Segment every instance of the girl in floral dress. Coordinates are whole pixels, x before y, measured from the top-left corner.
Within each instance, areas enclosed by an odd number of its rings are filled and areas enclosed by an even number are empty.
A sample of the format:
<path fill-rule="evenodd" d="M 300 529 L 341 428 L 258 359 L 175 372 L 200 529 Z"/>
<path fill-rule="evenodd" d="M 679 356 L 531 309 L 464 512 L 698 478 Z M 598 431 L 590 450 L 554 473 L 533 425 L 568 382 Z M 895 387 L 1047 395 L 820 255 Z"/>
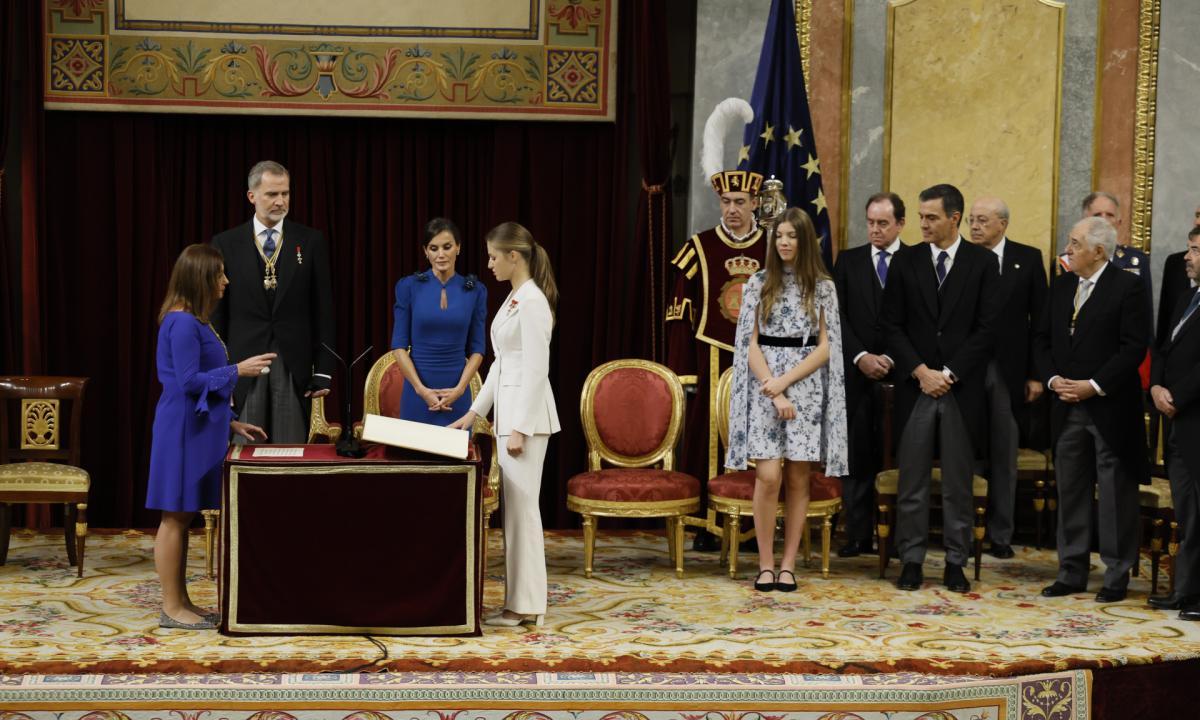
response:
<path fill-rule="evenodd" d="M 753 501 L 760 570 L 753 587 L 759 591 L 793 591 L 797 588 L 794 572 L 795 559 L 806 524 L 812 466 L 823 464 L 825 475 L 840 476 L 847 474 L 847 431 L 840 319 L 835 287 L 821 260 L 819 243 L 810 217 L 799 208 L 789 208 L 773 224 L 765 269 L 751 276 L 744 288 L 735 341 L 726 466 L 740 471 L 753 461 L 757 473 Z M 780 487 L 787 477 L 784 547 L 778 572 L 774 560 L 774 530 Z"/>

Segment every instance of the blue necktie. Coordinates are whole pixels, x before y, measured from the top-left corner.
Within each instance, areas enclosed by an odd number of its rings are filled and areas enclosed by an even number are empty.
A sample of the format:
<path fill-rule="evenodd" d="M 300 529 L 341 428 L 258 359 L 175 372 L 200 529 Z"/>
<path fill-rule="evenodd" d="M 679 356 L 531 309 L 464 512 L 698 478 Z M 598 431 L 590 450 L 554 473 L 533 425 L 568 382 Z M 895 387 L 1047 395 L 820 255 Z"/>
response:
<path fill-rule="evenodd" d="M 263 244 L 263 253 L 269 258 L 273 255 L 276 247 L 276 244 L 274 238 L 275 230 L 269 228 L 264 231 L 265 237 Z"/>
<path fill-rule="evenodd" d="M 890 253 L 885 250 L 880 250 L 877 256 L 876 272 L 879 280 L 882 287 L 886 287 L 888 268 L 887 258 L 889 257 Z"/>
<path fill-rule="evenodd" d="M 936 270 L 938 281 L 939 290 L 946 277 L 947 273 L 945 264 L 949 257 L 949 253 L 943 250 L 939 254 L 937 260 Z"/>
<path fill-rule="evenodd" d="M 1200 288 L 1193 291 L 1192 297 L 1181 319 L 1172 332 L 1171 339 L 1174 340 L 1182 327 L 1188 319 L 1200 306 Z"/>

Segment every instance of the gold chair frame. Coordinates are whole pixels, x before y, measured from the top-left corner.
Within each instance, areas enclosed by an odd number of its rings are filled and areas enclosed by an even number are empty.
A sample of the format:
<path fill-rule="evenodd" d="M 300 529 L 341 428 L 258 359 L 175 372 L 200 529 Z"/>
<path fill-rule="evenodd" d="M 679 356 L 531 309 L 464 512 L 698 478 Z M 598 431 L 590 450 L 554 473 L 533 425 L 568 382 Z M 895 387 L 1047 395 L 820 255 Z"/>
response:
<path fill-rule="evenodd" d="M 603 463 L 622 468 L 643 468 L 659 466 L 664 470 L 674 470 L 674 452 L 682 432 L 684 416 L 684 400 L 683 387 L 678 377 L 668 368 L 652 361 L 637 359 L 622 359 L 607 362 L 593 369 L 586 378 L 581 394 L 580 413 L 588 450 L 588 472 L 601 471 Z M 623 455 L 605 444 L 601 438 L 595 422 L 595 392 L 600 382 L 610 373 L 625 369 L 637 369 L 649 371 L 665 381 L 670 391 L 672 407 L 670 422 L 661 442 L 648 453 L 636 456 Z M 647 518 L 662 517 L 666 519 L 669 550 L 678 577 L 683 577 L 683 516 L 700 509 L 699 497 L 680 500 L 643 502 L 610 502 L 586 499 L 567 494 L 567 509 L 581 514 L 584 534 L 585 552 L 584 573 L 587 578 L 592 576 L 597 517 Z"/>
<path fill-rule="evenodd" d="M 710 494 L 708 498 L 710 519 L 716 512 L 725 515 L 726 520 L 723 527 L 711 526 L 710 531 L 721 536 L 721 563 L 728 561 L 729 578 L 737 578 L 738 548 L 741 542 L 756 537 L 755 528 L 740 532 L 740 517 L 753 517 L 753 501 Z M 821 569 L 823 577 L 829 577 L 833 522 L 833 516 L 841 511 L 842 501 L 840 497 L 827 500 L 810 501 L 806 516 L 806 523 L 816 519 L 821 519 Z M 716 396 L 711 403 L 710 413 L 715 416 L 719 440 L 722 447 L 727 447 L 729 408 L 732 386 L 732 368 L 727 368 L 721 375 L 718 381 Z M 806 526 L 802 534 L 804 567 L 809 567 L 811 563 L 811 527 Z M 784 517 L 786 513 L 786 501 L 780 501 L 777 506 L 776 518 Z"/>

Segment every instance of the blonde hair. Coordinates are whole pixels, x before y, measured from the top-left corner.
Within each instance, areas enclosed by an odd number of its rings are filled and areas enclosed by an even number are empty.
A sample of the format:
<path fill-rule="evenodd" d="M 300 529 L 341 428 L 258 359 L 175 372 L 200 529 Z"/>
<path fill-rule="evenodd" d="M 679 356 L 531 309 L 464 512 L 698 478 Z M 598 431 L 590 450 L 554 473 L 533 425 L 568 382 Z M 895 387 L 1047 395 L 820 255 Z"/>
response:
<path fill-rule="evenodd" d="M 173 268 L 166 294 L 158 316 L 158 323 L 162 322 L 168 312 L 180 308 L 191 313 L 203 322 L 207 322 L 218 301 L 217 285 L 223 272 L 223 259 L 221 253 L 209 244 L 193 244 L 184 248 Z"/>
<path fill-rule="evenodd" d="M 776 246 L 776 239 L 779 228 L 784 224 L 790 224 L 797 233 L 797 249 L 790 266 L 801 292 L 805 313 L 815 320 L 815 298 L 817 282 L 829 277 L 822 260 L 816 232 L 810 216 L 800 208 L 788 208 L 771 226 L 765 266 L 766 273 L 761 292 L 760 307 L 760 320 L 765 323 L 782 289 L 785 268 Z"/>
<path fill-rule="evenodd" d="M 520 224 L 515 222 L 505 222 L 495 227 L 486 234 L 485 241 L 496 250 L 502 252 L 518 252 L 526 261 L 532 278 L 547 299 L 553 315 L 555 313 L 559 295 L 552 267 L 545 249 L 535 241 L 530 232 Z"/>

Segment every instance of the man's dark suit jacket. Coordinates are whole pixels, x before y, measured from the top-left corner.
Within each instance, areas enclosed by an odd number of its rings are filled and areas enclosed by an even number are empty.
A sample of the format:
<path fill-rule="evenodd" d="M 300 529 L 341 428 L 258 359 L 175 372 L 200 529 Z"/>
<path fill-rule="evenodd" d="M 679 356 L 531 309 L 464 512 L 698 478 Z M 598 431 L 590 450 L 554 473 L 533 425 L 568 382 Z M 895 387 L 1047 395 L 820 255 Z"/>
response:
<path fill-rule="evenodd" d="M 1145 288 L 1142 280 L 1109 263 L 1077 315 L 1074 335 L 1070 331 L 1075 295 L 1080 278 L 1072 272 L 1055 278 L 1035 336 L 1039 376 L 1052 396 L 1051 428 L 1052 443 L 1056 443 L 1070 408 L 1049 389 L 1049 380 L 1054 376 L 1075 380 L 1094 380 L 1104 393 L 1085 400 L 1083 404 L 1101 436 L 1117 455 L 1127 473 L 1140 482 L 1148 482 L 1146 439 L 1143 417 L 1143 398 L 1139 367 L 1147 351 L 1146 328 L 1150 321 L 1145 300 Z"/>
<path fill-rule="evenodd" d="M 872 256 L 872 246 L 868 244 L 840 251 L 833 272 L 835 285 L 838 291 L 842 326 L 842 345 L 845 368 L 847 409 L 850 417 L 854 417 L 854 409 L 863 398 L 869 396 L 872 380 L 860 372 L 854 362 L 854 358 L 861 353 L 883 354 L 887 352 L 886 335 L 881 316 L 883 289 L 879 282 Z M 908 251 L 908 246 L 901 244 L 896 256 Z"/>
<path fill-rule="evenodd" d="M 963 239 L 939 293 L 936 274 L 929 245 L 925 242 L 895 256 L 891 264 L 883 297 L 883 314 L 888 354 L 896 362 L 895 438 L 903 438 L 903 427 L 921 394 L 920 384 L 911 374 L 921 363 L 938 372 L 947 366 L 958 378 L 951 388 L 977 453 L 985 452 L 987 426 L 984 381 L 987 362 L 993 356 L 995 319 L 1003 300 L 995 256 L 992 252 Z"/>
<path fill-rule="evenodd" d="M 1000 278 L 1004 301 L 995 325 L 995 356 L 1001 376 L 1009 390 L 1012 408 L 1019 418 L 1025 414 L 1018 411 L 1025 406 L 1024 385 L 1026 381 L 1037 377 L 1033 348 L 1032 335 L 1037 326 L 1037 319 L 1044 307 L 1047 290 L 1047 277 L 1041 250 L 1007 239 L 1004 246 L 1003 271 Z"/>
<path fill-rule="evenodd" d="M 335 347 L 334 316 L 328 247 L 322 233 L 285 218 L 276 269 L 278 285 L 272 302 L 263 285 L 264 264 L 257 251 L 252 221 L 216 235 L 211 243 L 222 253 L 229 285 L 212 318 L 213 324 L 227 345 L 232 361 L 237 362 L 254 355 L 269 352 L 273 342 L 277 343 L 299 396 L 309 389 L 315 364 L 315 372 L 332 375 L 334 359 L 322 347 L 321 342 Z M 235 391 L 235 402 L 240 407 L 250 386 L 250 378 L 240 378 Z M 327 387 L 329 382 L 318 379 L 317 387 Z"/>
<path fill-rule="evenodd" d="M 1181 297 L 1167 331 L 1154 349 L 1152 361 L 1151 384 L 1164 386 L 1171 392 L 1177 412 L 1172 422 L 1176 437 L 1186 465 L 1193 477 L 1200 478 L 1200 310 L 1193 312 L 1174 339 L 1170 339 L 1171 332 L 1181 319 L 1192 294 L 1188 293 Z"/>
<path fill-rule="evenodd" d="M 1181 251 L 1167 256 L 1164 263 L 1161 281 L 1161 293 L 1156 326 L 1156 346 L 1168 338 L 1175 323 L 1170 321 L 1175 315 L 1180 297 L 1185 296 L 1190 297 L 1190 280 L 1187 276 L 1184 258 L 1185 252 Z"/>

